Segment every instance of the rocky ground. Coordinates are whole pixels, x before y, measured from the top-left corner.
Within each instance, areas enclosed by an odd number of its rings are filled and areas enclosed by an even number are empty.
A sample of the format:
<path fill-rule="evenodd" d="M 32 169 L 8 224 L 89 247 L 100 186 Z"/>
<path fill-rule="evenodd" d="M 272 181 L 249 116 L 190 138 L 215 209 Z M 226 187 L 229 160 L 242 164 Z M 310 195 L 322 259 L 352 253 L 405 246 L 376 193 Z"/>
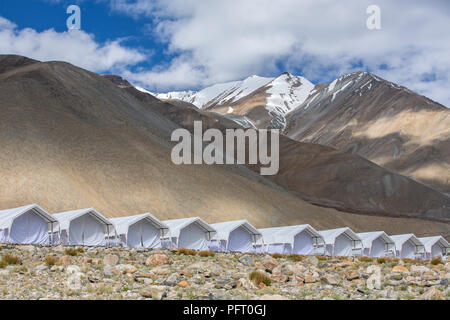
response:
<path fill-rule="evenodd" d="M 198 252 L 187 250 L 145 250 L 126 248 L 110 248 L 46 247 L 2 245 L 0 253 L 0 299 L 441 299 L 450 300 L 449 280 L 450 276 L 450 263 L 393 259 L 337 258 L 314 256 L 274 256 L 254 254 Z"/>

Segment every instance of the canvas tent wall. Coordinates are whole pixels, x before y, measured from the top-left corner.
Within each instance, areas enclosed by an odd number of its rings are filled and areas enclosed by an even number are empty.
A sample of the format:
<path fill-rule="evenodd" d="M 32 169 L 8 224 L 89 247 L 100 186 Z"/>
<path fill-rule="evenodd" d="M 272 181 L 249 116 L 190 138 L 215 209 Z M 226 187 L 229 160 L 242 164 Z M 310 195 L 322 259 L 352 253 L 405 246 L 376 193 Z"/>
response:
<path fill-rule="evenodd" d="M 254 252 L 257 244 L 261 243 L 262 236 L 261 233 L 246 220 L 236 220 L 238 221 L 233 221 L 211 224 L 211 227 L 215 229 L 217 233 L 215 235 L 212 239 L 210 245 L 210 249 L 216 251 L 246 252 Z"/>
<path fill-rule="evenodd" d="M 102 246 L 110 244 L 107 240 L 114 227 L 110 221 L 100 213 L 93 208 L 88 208 L 86 209 L 82 209 L 57 213 L 53 215 L 58 221 L 59 242 L 68 245 Z"/>
<path fill-rule="evenodd" d="M 381 231 L 374 231 L 376 232 L 356 233 L 361 238 L 363 246 L 363 255 L 371 257 L 383 257 L 391 254 L 395 256 L 395 243 L 385 232 Z"/>
<path fill-rule="evenodd" d="M 162 244 L 161 239 L 166 237 L 169 231 L 168 226 L 160 221 L 150 213 L 146 213 L 137 215 L 110 219 L 114 226 L 120 243 L 125 246 L 132 247 L 155 248 L 161 248 Z"/>
<path fill-rule="evenodd" d="M 56 219 L 38 205 L 37 204 L 33 204 L 12 209 L 0 210 L 0 238 L 2 242 L 6 242 L 20 244 L 38 244 L 42 245 L 47 244 L 51 244 L 53 229 L 57 223 Z"/>
<path fill-rule="evenodd" d="M 404 234 L 400 235 L 390 235 L 391 239 L 394 241 L 396 248 L 396 256 L 401 258 L 420 259 L 424 257 L 425 251 L 423 243 L 413 234 Z"/>
<path fill-rule="evenodd" d="M 325 249 L 323 237 L 312 227 L 307 224 L 301 225 L 279 227 L 259 229 L 263 236 L 263 240 L 266 252 L 271 253 L 292 254 L 300 254 L 304 255 L 315 254 L 323 254 Z"/>
<path fill-rule="evenodd" d="M 319 233 L 323 238 L 325 242 L 326 248 L 326 254 L 332 256 L 348 256 L 361 255 L 363 247 L 361 239 L 350 228 L 344 227 L 346 228 L 342 228 L 327 230 L 319 231 Z"/>
<path fill-rule="evenodd" d="M 197 217 L 187 218 L 161 221 L 169 227 L 169 235 L 170 243 L 172 247 L 200 250 L 207 250 L 209 246 L 209 242 L 214 236 L 216 232 L 211 226 L 201 219 Z"/>
<path fill-rule="evenodd" d="M 449 242 L 444 238 L 441 236 L 433 236 L 431 237 L 424 237 L 418 238 L 423 244 L 424 245 L 425 253 L 425 257 L 428 259 L 432 259 L 435 257 L 439 256 L 442 258 L 446 259 L 450 246 Z"/>

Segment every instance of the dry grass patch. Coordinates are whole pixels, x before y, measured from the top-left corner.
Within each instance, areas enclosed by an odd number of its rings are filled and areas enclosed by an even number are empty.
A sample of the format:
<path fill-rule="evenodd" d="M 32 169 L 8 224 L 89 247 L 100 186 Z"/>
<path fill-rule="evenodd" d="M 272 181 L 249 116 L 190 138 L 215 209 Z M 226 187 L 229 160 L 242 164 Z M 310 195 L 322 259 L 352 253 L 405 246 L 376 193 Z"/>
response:
<path fill-rule="evenodd" d="M 80 254 L 84 253 L 84 249 L 82 248 L 74 249 L 76 248 L 66 248 L 64 251 L 65 254 L 69 256 L 78 256 Z"/>
<path fill-rule="evenodd" d="M 49 255 L 47 256 L 46 256 L 44 260 L 46 265 L 49 266 L 53 266 L 57 264 L 59 260 L 58 258 L 54 256 Z"/>
<path fill-rule="evenodd" d="M 402 258 L 404 259 L 402 259 L 404 263 L 419 264 L 423 261 L 416 259 Z"/>
<path fill-rule="evenodd" d="M 270 286 L 271 285 L 271 281 L 270 277 L 259 271 L 254 271 L 250 273 L 249 278 L 255 285 L 259 286 L 260 283 L 264 283 L 266 286 Z"/>
<path fill-rule="evenodd" d="M 374 260 L 374 258 L 363 256 L 359 257 L 358 256 L 358 260 L 361 262 L 373 262 Z"/>
<path fill-rule="evenodd" d="M 289 258 L 295 262 L 299 262 L 303 260 L 305 257 L 305 256 L 297 254 L 291 254 L 287 257 Z"/>
<path fill-rule="evenodd" d="M 271 254 L 272 257 L 276 259 L 280 259 L 283 258 L 283 255 L 279 253 L 275 253 Z"/>
<path fill-rule="evenodd" d="M 210 250 L 202 250 L 204 251 L 199 251 L 198 254 L 199 256 L 204 257 L 213 257 L 215 256 L 215 252 Z"/>
<path fill-rule="evenodd" d="M 1 261 L 0 259 L 0 267 L 3 268 L 9 265 L 17 265 L 21 264 L 21 260 L 19 257 L 9 254 L 5 254 L 2 257 Z"/>
<path fill-rule="evenodd" d="M 180 248 L 177 249 L 177 254 L 192 255 L 196 255 L 197 253 L 197 251 L 192 249 Z"/>
<path fill-rule="evenodd" d="M 394 260 L 394 259 L 387 257 L 378 257 L 376 261 L 378 262 L 376 263 L 382 264 L 388 262 L 393 262 Z"/>
<path fill-rule="evenodd" d="M 434 265 L 444 264 L 441 257 L 439 256 L 438 257 L 434 257 L 430 262 L 433 266 Z"/>

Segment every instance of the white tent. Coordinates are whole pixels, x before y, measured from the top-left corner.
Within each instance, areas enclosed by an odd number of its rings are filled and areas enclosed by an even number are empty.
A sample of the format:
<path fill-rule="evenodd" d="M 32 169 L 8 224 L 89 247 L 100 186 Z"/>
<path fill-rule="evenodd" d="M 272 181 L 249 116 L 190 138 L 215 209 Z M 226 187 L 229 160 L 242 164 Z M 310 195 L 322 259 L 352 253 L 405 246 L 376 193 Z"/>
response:
<path fill-rule="evenodd" d="M 59 240 L 61 244 L 75 245 L 98 246 L 107 245 L 107 239 L 114 228 L 111 222 L 100 213 L 91 207 L 86 209 L 83 209 L 63 212 L 52 215 L 58 220 L 59 230 Z"/>
<path fill-rule="evenodd" d="M 356 233 L 361 238 L 363 246 L 363 255 L 371 257 L 383 257 L 391 254 L 395 255 L 395 243 L 385 232 L 381 231 L 374 231 L 376 232 Z"/>
<path fill-rule="evenodd" d="M 319 233 L 323 238 L 325 242 L 326 248 L 326 254 L 333 256 L 351 256 L 355 255 L 362 254 L 362 242 L 360 238 L 350 228 L 347 227 L 343 228 L 319 231 Z"/>
<path fill-rule="evenodd" d="M 169 236 L 172 246 L 180 248 L 183 248 L 199 250 L 208 250 L 210 240 L 215 236 L 216 232 L 211 226 L 201 219 L 197 217 L 187 218 L 169 220 L 161 221 L 169 227 Z"/>
<path fill-rule="evenodd" d="M 449 243 L 446 239 L 441 236 L 433 236 L 431 237 L 427 237 L 417 238 L 423 243 L 425 250 L 425 254 L 427 259 L 431 259 L 437 256 L 441 256 L 442 258 L 446 259 L 447 254 L 450 247 Z"/>
<path fill-rule="evenodd" d="M 131 247 L 158 248 L 162 248 L 161 239 L 167 236 L 169 231 L 167 226 L 151 214 L 149 213 L 110 219 L 114 226 L 121 243 L 126 246 Z"/>
<path fill-rule="evenodd" d="M 12 209 L 2 210 L 0 212 L 0 237 L 2 242 L 7 242 L 21 244 L 51 244 L 51 239 L 50 235 L 53 234 L 53 229 L 57 223 L 56 219 L 38 205 L 37 204 L 33 204 Z"/>
<path fill-rule="evenodd" d="M 409 259 L 423 258 L 425 251 L 423 243 L 413 234 L 403 234 L 401 235 L 393 235 L 389 237 L 394 241 L 396 248 L 396 256 L 402 258 L 411 258 Z"/>
<path fill-rule="evenodd" d="M 255 252 L 255 245 L 261 242 L 262 237 L 261 233 L 246 220 L 236 220 L 238 221 L 233 221 L 211 224 L 211 226 L 217 231 L 216 235 L 211 239 L 210 250 L 221 251 L 244 252 Z"/>
<path fill-rule="evenodd" d="M 279 227 L 259 229 L 263 236 L 263 240 L 266 252 L 271 253 L 278 253 L 285 254 L 290 253 L 306 255 L 323 253 L 324 245 L 324 239 L 314 228 L 307 224 L 303 225 L 299 225 Z M 318 252 L 320 247 L 322 248 L 322 252 Z"/>

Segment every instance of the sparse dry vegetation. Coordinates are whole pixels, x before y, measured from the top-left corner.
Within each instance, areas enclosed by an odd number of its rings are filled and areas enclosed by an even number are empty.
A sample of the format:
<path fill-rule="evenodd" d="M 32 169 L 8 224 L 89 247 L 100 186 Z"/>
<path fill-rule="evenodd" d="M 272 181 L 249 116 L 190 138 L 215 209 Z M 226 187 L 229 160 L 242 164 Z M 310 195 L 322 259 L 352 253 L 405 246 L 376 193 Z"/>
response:
<path fill-rule="evenodd" d="M 21 264 L 21 260 L 19 257 L 9 254 L 4 254 L 3 256 L 2 254 L 2 259 L 0 261 L 0 267 L 3 268 L 9 265 L 17 265 Z"/>
<path fill-rule="evenodd" d="M 197 251 L 192 249 L 180 248 L 178 248 L 177 251 L 178 254 L 189 255 L 196 255 L 197 253 Z"/>
<path fill-rule="evenodd" d="M 57 264 L 58 260 L 58 258 L 54 256 L 48 255 L 45 258 L 45 264 L 48 266 L 53 266 Z"/>
<path fill-rule="evenodd" d="M 362 256 L 357 258 L 359 259 L 358 260 L 362 262 L 373 262 L 374 258 Z"/>
<path fill-rule="evenodd" d="M 198 254 L 199 256 L 204 257 L 211 257 L 215 256 L 215 252 L 211 250 L 205 250 L 203 251 L 199 251 Z"/>
<path fill-rule="evenodd" d="M 259 271 L 254 271 L 250 273 L 249 278 L 255 285 L 259 286 L 260 283 L 264 283 L 266 286 L 270 286 L 271 285 L 271 281 L 270 277 Z"/>
<path fill-rule="evenodd" d="M 76 248 L 78 249 L 72 248 L 68 248 L 64 250 L 64 253 L 69 256 L 78 256 L 80 254 L 84 253 L 84 249 L 82 248 Z"/>
<path fill-rule="evenodd" d="M 439 255 L 438 257 L 434 257 L 430 262 L 432 265 L 436 265 L 443 264 L 442 258 Z"/>
<path fill-rule="evenodd" d="M 305 256 L 297 254 L 291 254 L 287 257 L 290 259 L 294 261 L 294 262 L 298 262 L 302 261 L 305 257 Z"/>

